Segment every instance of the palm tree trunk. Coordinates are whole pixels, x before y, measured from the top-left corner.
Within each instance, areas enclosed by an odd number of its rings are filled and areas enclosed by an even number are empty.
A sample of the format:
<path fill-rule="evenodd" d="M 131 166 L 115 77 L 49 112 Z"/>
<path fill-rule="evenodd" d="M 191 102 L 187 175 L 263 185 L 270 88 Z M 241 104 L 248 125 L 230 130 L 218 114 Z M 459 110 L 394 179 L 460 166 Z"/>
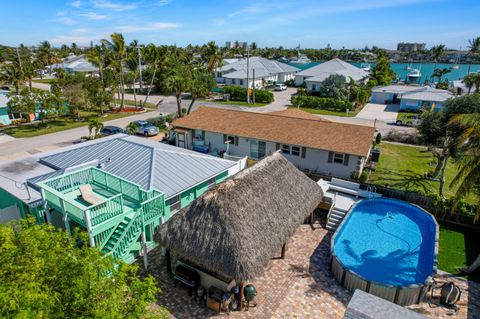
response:
<path fill-rule="evenodd" d="M 188 108 L 187 115 L 190 114 L 190 113 L 195 102 L 196 98 L 192 96 L 192 99 L 190 104 Z"/>
<path fill-rule="evenodd" d="M 178 118 L 182 117 L 181 106 L 181 94 L 176 94 L 177 110 L 177 116 Z"/>
<path fill-rule="evenodd" d="M 157 68 L 155 65 L 154 69 L 150 83 L 148 90 L 143 103 L 142 105 L 144 108 L 150 95 L 154 80 L 155 80 L 156 72 L 157 72 Z"/>
<path fill-rule="evenodd" d="M 135 81 L 136 80 L 134 76 L 133 81 L 133 91 L 134 97 L 135 111 L 139 110 L 138 109 L 137 100 L 136 94 Z"/>
<path fill-rule="evenodd" d="M 32 77 L 30 77 L 28 78 L 29 86 L 29 92 L 32 92 Z"/>
<path fill-rule="evenodd" d="M 439 187 L 439 196 L 442 197 L 444 196 L 443 191 L 444 191 L 445 179 L 445 173 L 448 162 L 448 156 L 446 156 L 441 170 L 441 173 Z"/>
<path fill-rule="evenodd" d="M 125 107 L 125 88 L 124 77 L 122 61 L 120 61 L 120 71 L 121 93 L 121 111 L 123 111 Z"/>

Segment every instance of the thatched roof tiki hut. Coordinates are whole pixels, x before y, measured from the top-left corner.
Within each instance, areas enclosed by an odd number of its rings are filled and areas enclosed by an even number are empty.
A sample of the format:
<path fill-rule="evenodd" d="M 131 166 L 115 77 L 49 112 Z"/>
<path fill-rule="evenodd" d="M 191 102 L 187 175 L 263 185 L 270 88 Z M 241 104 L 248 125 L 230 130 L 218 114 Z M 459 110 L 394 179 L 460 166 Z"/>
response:
<path fill-rule="evenodd" d="M 176 256 L 205 270 L 236 281 L 240 287 L 240 298 L 241 300 L 243 283 L 249 281 L 262 274 L 270 259 L 280 250 L 284 253 L 285 244 L 303 222 L 319 204 L 322 199 L 322 192 L 319 186 L 293 165 L 279 153 L 275 153 L 200 196 L 189 206 L 180 211 L 171 218 L 168 223 L 162 226 L 155 236 L 158 241 Z"/>

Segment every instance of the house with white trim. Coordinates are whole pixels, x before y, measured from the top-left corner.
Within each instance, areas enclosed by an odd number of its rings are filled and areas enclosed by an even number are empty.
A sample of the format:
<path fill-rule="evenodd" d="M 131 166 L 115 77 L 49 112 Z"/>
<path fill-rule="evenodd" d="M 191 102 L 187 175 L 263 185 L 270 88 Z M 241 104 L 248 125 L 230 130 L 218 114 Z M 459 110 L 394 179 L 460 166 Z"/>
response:
<path fill-rule="evenodd" d="M 216 69 L 215 76 L 216 82 L 228 85 L 237 85 L 243 87 L 247 87 L 247 77 L 249 77 L 250 87 L 261 88 L 269 84 L 283 83 L 287 81 L 295 78 L 296 73 L 301 70 L 287 64 L 261 57 L 250 57 L 248 63 L 249 74 L 247 75 L 247 60 L 246 58 L 238 60 L 238 61 L 226 64 L 221 67 Z"/>

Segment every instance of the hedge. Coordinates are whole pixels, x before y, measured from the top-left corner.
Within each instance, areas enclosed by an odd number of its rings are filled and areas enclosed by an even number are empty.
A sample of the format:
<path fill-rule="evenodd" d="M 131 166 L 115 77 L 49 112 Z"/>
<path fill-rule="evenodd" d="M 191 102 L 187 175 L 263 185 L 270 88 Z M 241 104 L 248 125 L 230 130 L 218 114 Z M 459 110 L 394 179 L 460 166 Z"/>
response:
<path fill-rule="evenodd" d="M 222 93 L 230 95 L 230 100 L 235 101 L 246 101 L 247 89 L 242 87 L 236 86 L 225 86 Z M 273 93 L 265 89 L 255 89 L 255 102 L 262 103 L 270 103 L 274 101 Z"/>
<path fill-rule="evenodd" d="M 352 109 L 352 103 L 348 101 L 339 100 L 331 98 L 325 98 L 310 96 L 293 96 L 291 99 L 292 105 L 296 107 L 303 107 L 317 109 L 321 109 L 335 111 L 344 111 Z"/>

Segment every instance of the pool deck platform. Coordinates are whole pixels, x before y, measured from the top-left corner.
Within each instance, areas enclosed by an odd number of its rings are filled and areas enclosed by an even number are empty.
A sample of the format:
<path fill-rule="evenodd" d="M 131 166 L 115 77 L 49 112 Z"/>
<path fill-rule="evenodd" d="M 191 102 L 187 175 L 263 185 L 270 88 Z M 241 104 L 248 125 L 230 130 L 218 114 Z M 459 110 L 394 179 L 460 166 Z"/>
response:
<path fill-rule="evenodd" d="M 158 281 L 163 292 L 158 299 L 158 305 L 152 305 L 153 310 L 159 305 L 163 305 L 169 309 L 172 318 L 252 318 L 343 318 L 347 306 L 352 295 L 337 283 L 329 269 L 329 261 L 331 233 L 322 227 L 318 219 L 313 226 L 307 225 L 301 225 L 289 242 L 285 259 L 275 259 L 271 260 L 264 274 L 252 282 L 257 288 L 257 307 L 253 307 L 246 311 L 239 312 L 235 311 L 228 314 L 218 314 L 202 306 L 189 295 L 187 290 L 179 286 L 174 287 L 172 276 L 166 273 L 164 260 L 159 249 L 152 250 L 149 256 L 150 264 L 148 273 L 152 274 Z M 407 307 L 430 318 L 480 318 L 480 284 L 447 274 L 442 272 L 439 282 L 452 280 L 462 288 L 462 296 L 459 303 L 460 309 L 456 317 L 448 314 L 452 311 L 438 305 L 438 297 L 431 304 L 425 303 Z M 326 220 L 321 220 L 323 226 Z"/>

